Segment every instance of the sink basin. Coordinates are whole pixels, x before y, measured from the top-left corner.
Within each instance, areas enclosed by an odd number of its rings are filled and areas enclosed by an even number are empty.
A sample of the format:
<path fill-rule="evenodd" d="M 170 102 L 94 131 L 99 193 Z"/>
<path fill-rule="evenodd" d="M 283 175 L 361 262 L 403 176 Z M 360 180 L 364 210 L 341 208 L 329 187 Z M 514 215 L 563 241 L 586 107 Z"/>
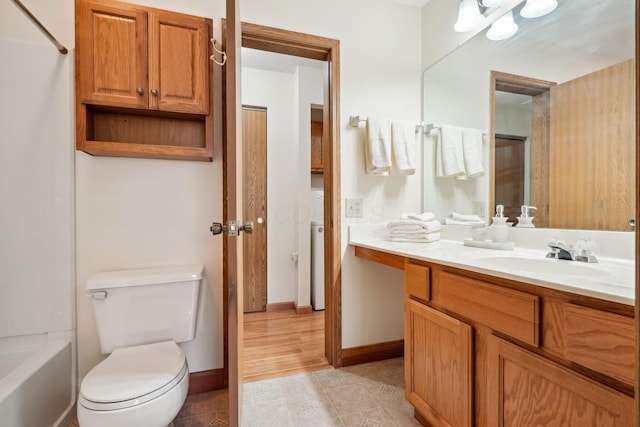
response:
<path fill-rule="evenodd" d="M 575 261 L 561 260 L 546 258 L 535 258 L 512 256 L 489 256 L 474 258 L 473 262 L 479 266 L 514 272 L 522 271 L 532 273 L 579 276 L 593 278 L 610 276 L 611 272 L 597 264 L 584 263 Z"/>

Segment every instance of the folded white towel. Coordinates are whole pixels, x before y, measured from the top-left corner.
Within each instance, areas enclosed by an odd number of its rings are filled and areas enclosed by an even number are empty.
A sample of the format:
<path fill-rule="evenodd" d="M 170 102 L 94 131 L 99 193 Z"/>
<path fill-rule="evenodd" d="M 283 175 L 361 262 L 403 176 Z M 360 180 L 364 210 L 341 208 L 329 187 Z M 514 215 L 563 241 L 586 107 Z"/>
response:
<path fill-rule="evenodd" d="M 412 213 L 405 213 L 401 214 L 401 219 L 409 219 L 423 221 L 430 221 L 435 219 L 436 215 L 432 212 L 425 212 L 420 214 Z"/>
<path fill-rule="evenodd" d="M 482 218 L 475 214 L 461 214 L 456 212 L 452 212 L 451 214 L 451 218 L 458 221 L 473 222 L 478 222 L 482 221 Z"/>
<path fill-rule="evenodd" d="M 427 230 L 419 231 L 412 231 L 408 232 L 402 231 L 398 231 L 394 229 L 394 230 L 390 231 L 389 236 L 392 237 L 397 237 L 418 238 L 423 237 L 431 234 L 438 233 L 440 232 L 438 231 L 425 231 Z"/>
<path fill-rule="evenodd" d="M 366 124 L 365 161 L 367 174 L 387 175 L 391 168 L 391 121 L 387 119 L 372 118 L 368 118 Z"/>
<path fill-rule="evenodd" d="M 419 226 L 423 230 L 430 232 L 439 231 L 441 228 L 441 223 L 436 220 L 428 221 L 406 220 L 401 220 L 389 222 L 387 226 L 391 230 L 396 227 Z"/>
<path fill-rule="evenodd" d="M 431 233 L 425 236 L 407 237 L 400 237 L 390 236 L 389 239 L 391 241 L 402 242 L 406 242 L 425 243 L 434 242 L 440 240 L 440 233 Z"/>
<path fill-rule="evenodd" d="M 424 229 L 422 226 L 418 225 L 396 225 L 392 227 L 389 227 L 389 230 L 391 230 L 391 232 L 399 231 L 404 232 L 423 231 Z"/>
<path fill-rule="evenodd" d="M 391 122 L 391 137 L 392 165 L 391 174 L 396 175 L 411 175 L 415 174 L 415 166 L 414 162 L 416 138 L 417 137 L 416 128 L 416 123 L 413 121 L 401 121 L 397 120 Z"/>
<path fill-rule="evenodd" d="M 436 169 L 439 177 L 453 177 L 460 176 L 465 174 L 465 170 L 463 152 L 463 147 L 462 128 L 448 125 L 442 125 L 440 131 L 440 136 L 436 142 Z"/>
<path fill-rule="evenodd" d="M 450 218 L 445 218 L 444 220 L 444 224 L 447 225 L 460 225 L 469 226 L 477 224 L 485 224 L 485 222 L 483 221 L 461 221 Z"/>
<path fill-rule="evenodd" d="M 465 174 L 467 178 L 476 178 L 481 176 L 484 174 L 483 163 L 483 148 L 482 150 L 483 133 L 481 129 L 465 128 L 462 130 L 463 150 L 463 154 L 465 170 Z"/>

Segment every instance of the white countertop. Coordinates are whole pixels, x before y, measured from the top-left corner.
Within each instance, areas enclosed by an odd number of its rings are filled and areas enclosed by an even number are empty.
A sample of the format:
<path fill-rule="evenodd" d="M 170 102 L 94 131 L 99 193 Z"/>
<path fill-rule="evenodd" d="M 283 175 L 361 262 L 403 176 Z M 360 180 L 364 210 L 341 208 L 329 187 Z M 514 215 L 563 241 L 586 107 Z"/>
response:
<path fill-rule="evenodd" d="M 349 244 L 397 255 L 494 276 L 528 283 L 548 288 L 601 299 L 633 306 L 635 301 L 635 262 L 627 259 L 598 257 L 599 262 L 594 264 L 545 258 L 546 251 L 515 246 L 514 250 L 500 250 L 479 248 L 464 246 L 462 240 L 449 240 L 445 239 L 432 243 L 394 242 L 386 240 L 386 231 L 378 225 L 377 229 L 373 228 L 349 230 Z"/>

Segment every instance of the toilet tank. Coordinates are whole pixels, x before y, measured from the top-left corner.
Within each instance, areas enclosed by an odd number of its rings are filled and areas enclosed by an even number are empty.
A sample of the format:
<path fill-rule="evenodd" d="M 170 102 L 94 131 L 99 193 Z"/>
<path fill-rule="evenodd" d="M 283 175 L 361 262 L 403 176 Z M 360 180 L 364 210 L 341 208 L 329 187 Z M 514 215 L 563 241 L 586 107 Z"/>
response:
<path fill-rule="evenodd" d="M 88 279 L 86 285 L 92 299 L 102 353 L 110 353 L 117 348 L 169 340 L 180 342 L 191 341 L 195 336 L 195 328 L 200 284 L 203 274 L 203 267 L 199 265 L 102 272 L 95 274 Z"/>

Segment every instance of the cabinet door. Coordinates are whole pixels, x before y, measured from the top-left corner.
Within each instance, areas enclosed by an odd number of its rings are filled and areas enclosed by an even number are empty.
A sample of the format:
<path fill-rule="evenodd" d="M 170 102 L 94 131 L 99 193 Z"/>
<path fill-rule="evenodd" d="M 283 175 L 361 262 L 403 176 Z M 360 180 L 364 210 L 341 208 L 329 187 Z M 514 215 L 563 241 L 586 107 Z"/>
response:
<path fill-rule="evenodd" d="M 77 5 L 76 47 L 77 51 L 77 80 L 81 102 L 97 104 L 121 106 L 133 108 L 148 108 L 147 88 L 147 14 L 143 11 L 123 5 L 115 6 L 85 1 L 79 1 Z"/>
<path fill-rule="evenodd" d="M 633 398 L 584 377 L 574 372 L 491 335 L 488 341 L 488 426 L 591 426 L 595 427 L 622 426 L 631 426 L 634 419 L 634 402 Z"/>
<path fill-rule="evenodd" d="M 473 390 L 472 373 L 472 330 L 471 326 L 407 298 L 405 305 L 405 394 L 407 399 L 431 425 L 463 427 L 472 425 L 472 394 Z"/>
<path fill-rule="evenodd" d="M 149 43 L 150 55 L 149 62 L 150 108 L 166 111 L 203 114 L 208 114 L 209 110 L 209 27 L 207 19 L 169 12 L 155 11 L 150 14 L 149 21 Z"/>
<path fill-rule="evenodd" d="M 323 160 L 322 156 L 323 150 L 323 145 L 322 141 L 323 137 L 323 122 L 311 121 L 311 173 L 323 173 Z"/>

